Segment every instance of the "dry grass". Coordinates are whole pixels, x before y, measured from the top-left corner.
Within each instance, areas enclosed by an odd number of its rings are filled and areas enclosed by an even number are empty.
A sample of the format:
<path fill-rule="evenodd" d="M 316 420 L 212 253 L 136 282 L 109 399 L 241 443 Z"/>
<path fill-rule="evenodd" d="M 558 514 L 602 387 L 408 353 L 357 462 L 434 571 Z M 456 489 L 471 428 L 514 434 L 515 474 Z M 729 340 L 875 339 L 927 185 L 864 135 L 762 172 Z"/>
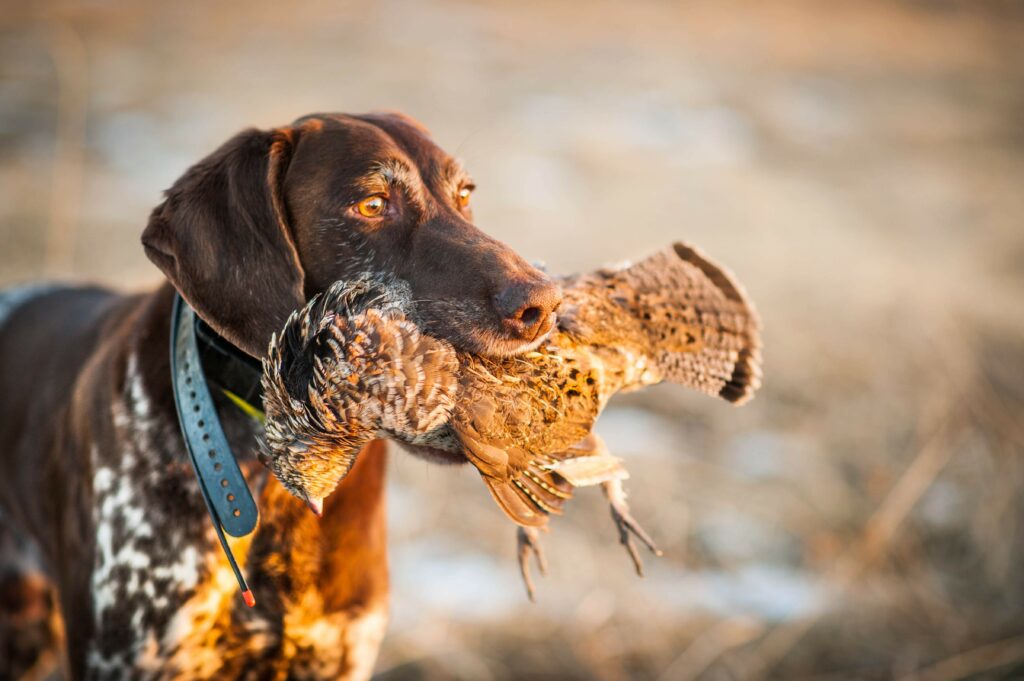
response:
<path fill-rule="evenodd" d="M 678 237 L 691 240 L 735 270 L 766 321 L 766 387 L 751 405 L 738 410 L 668 387 L 614 402 L 598 428 L 629 465 L 634 512 L 667 551 L 638 581 L 618 545 L 600 494 L 581 495 L 545 539 L 552 569 L 530 607 L 515 576 L 513 532 L 469 471 L 437 468 L 396 454 L 391 485 L 393 624 L 380 661 L 380 679 L 601 679 L 1007 679 L 1024 677 L 1024 458 L 1024 192 L 1024 14 L 1014 2 L 873 2 L 520 3 L 509 5 L 432 0 L 364 6 L 304 3 L 284 14 L 277 3 L 136 3 L 122 6 L 37 3 L 0 14 L 0 283 L 60 272 L 132 288 L 157 280 L 136 242 L 150 206 L 186 166 L 244 124 L 273 125 L 311 110 L 403 109 L 426 121 L 442 144 L 461 156 L 479 184 L 476 213 L 483 227 L 559 271 L 645 254 Z"/>

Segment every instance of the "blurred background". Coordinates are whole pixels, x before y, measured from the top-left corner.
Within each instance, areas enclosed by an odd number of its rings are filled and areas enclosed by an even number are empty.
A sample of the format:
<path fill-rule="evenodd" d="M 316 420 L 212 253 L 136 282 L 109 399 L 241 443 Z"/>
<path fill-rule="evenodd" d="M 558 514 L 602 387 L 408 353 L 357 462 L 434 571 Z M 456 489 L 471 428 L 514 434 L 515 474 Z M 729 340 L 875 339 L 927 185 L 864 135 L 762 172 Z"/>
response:
<path fill-rule="evenodd" d="M 765 386 L 753 404 L 737 409 L 672 386 L 618 399 L 597 428 L 629 465 L 633 513 L 666 550 L 639 580 L 619 545 L 600 491 L 584 490 L 544 538 L 551 569 L 531 606 L 516 574 L 514 531 L 470 470 L 435 467 L 395 452 L 390 485 L 392 623 L 377 666 L 380 680 L 968 679 L 1024 678 L 1024 3 L 1011 0 L 590 2 L 524 0 L 506 4 L 452 0 L 346 2 L 36 2 L 0 8 L 0 286 L 45 277 L 100 281 L 126 290 L 154 286 L 160 277 L 144 256 L 137 238 L 161 192 L 190 165 L 244 126 L 280 126 L 307 112 L 401 109 L 426 123 L 441 146 L 463 159 L 478 184 L 474 209 L 480 226 L 558 273 L 644 255 L 676 239 L 688 239 L 734 270 L 758 305 L 765 322 Z"/>

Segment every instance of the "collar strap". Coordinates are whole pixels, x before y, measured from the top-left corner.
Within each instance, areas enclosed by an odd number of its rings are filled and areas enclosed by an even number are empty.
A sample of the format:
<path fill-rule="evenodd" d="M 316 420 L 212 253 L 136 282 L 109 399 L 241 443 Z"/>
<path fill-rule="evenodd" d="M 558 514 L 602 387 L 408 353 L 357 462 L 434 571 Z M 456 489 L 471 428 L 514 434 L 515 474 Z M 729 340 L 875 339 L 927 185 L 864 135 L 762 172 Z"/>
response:
<path fill-rule="evenodd" d="M 250 417 L 262 421 L 262 366 L 260 362 L 235 346 L 219 335 L 204 321 L 196 316 L 195 321 L 195 333 L 198 350 L 204 372 L 209 383 L 218 388 L 226 395 Z"/>
<path fill-rule="evenodd" d="M 222 428 L 207 382 L 197 341 L 197 316 L 192 308 L 176 293 L 172 313 L 170 357 L 173 389 L 180 427 L 202 494 L 222 547 L 232 568 L 247 605 L 254 606 L 254 599 L 226 540 L 225 532 L 235 537 L 245 536 L 255 529 L 258 519 L 258 510 Z"/>

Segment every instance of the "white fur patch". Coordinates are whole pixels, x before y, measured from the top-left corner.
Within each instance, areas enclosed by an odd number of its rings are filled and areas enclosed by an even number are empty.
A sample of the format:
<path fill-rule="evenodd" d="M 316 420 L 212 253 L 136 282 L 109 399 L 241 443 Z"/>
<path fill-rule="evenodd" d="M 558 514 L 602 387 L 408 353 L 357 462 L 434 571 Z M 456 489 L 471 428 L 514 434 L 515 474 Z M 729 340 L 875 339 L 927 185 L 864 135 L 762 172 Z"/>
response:
<path fill-rule="evenodd" d="M 357 617 L 352 618 L 348 623 L 345 633 L 345 641 L 348 647 L 348 657 L 350 665 L 349 681 L 360 681 L 371 678 L 388 622 L 388 614 L 385 606 L 378 609 L 372 609 Z"/>
<path fill-rule="evenodd" d="M 94 447 L 91 452 L 93 468 L 93 518 L 96 530 L 96 553 L 91 579 L 94 619 L 98 631 L 103 631 L 106 617 L 131 612 L 130 627 L 115 654 L 104 655 L 95 641 L 88 655 L 90 670 L 95 670 L 99 678 L 116 677 L 118 671 L 138 670 L 143 658 L 160 655 L 156 632 L 144 624 L 144 613 L 169 607 L 168 593 L 178 594 L 195 588 L 200 580 L 200 569 L 203 558 L 194 542 L 188 542 L 174 518 L 163 513 L 150 483 L 168 473 L 155 444 L 157 425 L 151 414 L 151 401 L 145 393 L 136 355 L 131 355 L 127 361 L 124 393 L 111 404 L 111 416 L 122 448 L 114 459 L 102 460 L 100 451 Z M 157 590 L 156 579 L 162 584 L 163 594 Z M 151 475 L 153 468 L 161 469 L 156 476 Z"/>

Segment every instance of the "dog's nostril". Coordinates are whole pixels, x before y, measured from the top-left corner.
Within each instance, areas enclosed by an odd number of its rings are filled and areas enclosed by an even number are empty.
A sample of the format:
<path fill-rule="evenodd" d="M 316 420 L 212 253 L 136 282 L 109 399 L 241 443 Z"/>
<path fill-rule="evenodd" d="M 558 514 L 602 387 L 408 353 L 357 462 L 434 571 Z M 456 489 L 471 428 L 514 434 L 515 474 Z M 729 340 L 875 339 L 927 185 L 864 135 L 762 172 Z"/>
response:
<path fill-rule="evenodd" d="M 519 321 L 528 326 L 532 326 L 539 321 L 542 315 L 542 312 L 539 307 L 531 306 L 522 310 L 519 316 Z"/>
<path fill-rule="evenodd" d="M 525 338 L 533 338 L 543 329 L 552 312 L 557 309 L 561 302 L 561 288 L 553 282 L 546 281 L 542 282 L 517 282 L 507 287 L 494 297 L 495 309 L 502 318 L 514 323 L 513 332 Z"/>

